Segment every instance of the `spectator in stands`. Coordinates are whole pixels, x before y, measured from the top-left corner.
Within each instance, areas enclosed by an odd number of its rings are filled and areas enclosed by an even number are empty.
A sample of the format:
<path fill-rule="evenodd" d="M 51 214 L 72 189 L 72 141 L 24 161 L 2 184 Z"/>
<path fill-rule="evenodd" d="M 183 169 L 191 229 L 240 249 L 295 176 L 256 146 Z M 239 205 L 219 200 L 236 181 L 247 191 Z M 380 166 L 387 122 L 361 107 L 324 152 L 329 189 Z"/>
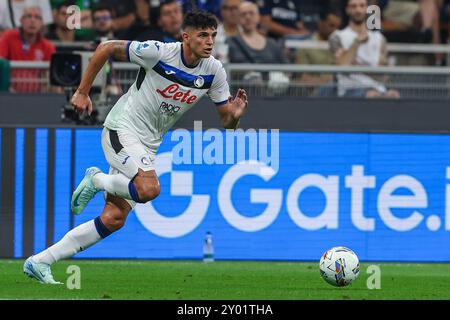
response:
<path fill-rule="evenodd" d="M 76 5 L 81 11 L 80 24 L 81 30 L 88 30 L 93 27 L 92 26 L 91 8 L 94 6 L 98 5 L 102 0 L 73 0 L 71 4 L 72 5 Z M 60 5 L 66 2 L 66 0 L 50 0 L 52 8 L 55 15 L 55 11 L 60 7 Z M 86 31 L 81 32 L 82 33 Z"/>
<path fill-rule="evenodd" d="M 337 11 L 332 11 L 327 8 L 320 11 L 319 18 L 316 29 L 316 32 L 312 34 L 311 40 L 316 41 L 328 41 L 331 34 L 340 28 L 342 19 Z M 314 49 L 297 49 L 296 62 L 297 64 L 320 65 L 330 65 L 334 63 L 334 58 L 331 52 L 327 49 L 314 48 Z M 333 90 L 332 82 L 333 78 L 331 74 L 315 74 L 303 73 L 300 77 L 300 81 L 308 84 L 309 85 L 318 86 L 315 94 L 322 96 L 327 96 L 332 94 Z"/>
<path fill-rule="evenodd" d="M 54 11 L 54 24 L 50 25 L 47 32 L 46 37 L 51 40 L 55 40 L 63 42 L 71 42 L 75 41 L 92 40 L 86 37 L 83 33 L 77 32 L 77 30 L 73 28 L 69 28 L 68 22 L 69 16 L 67 9 L 76 2 L 69 0 L 58 3 L 58 4 Z"/>
<path fill-rule="evenodd" d="M 305 28 L 300 16 L 296 1 L 292 0 L 258 0 L 258 3 L 261 15 L 261 24 L 267 29 L 270 36 L 276 39 L 287 36 L 298 36 L 303 37 L 309 35 L 309 31 Z"/>
<path fill-rule="evenodd" d="M 258 25 L 260 21 L 259 11 L 257 5 L 251 2 L 241 2 L 239 9 L 239 23 L 242 31 L 239 35 L 228 38 L 229 50 L 229 59 L 231 63 L 255 63 L 260 64 L 264 63 L 279 64 L 287 63 L 287 60 L 281 47 L 276 41 L 263 35 L 258 32 Z M 276 83 L 289 84 L 289 80 L 282 72 L 269 72 L 267 76 L 257 72 L 250 72 L 243 75 L 243 80 L 253 83 L 262 84 L 263 80 L 267 80 L 271 83 Z"/>
<path fill-rule="evenodd" d="M 76 5 L 81 9 L 81 26 L 88 34 L 90 37 L 89 30 L 93 27 L 92 14 L 92 10 L 98 6 L 111 8 L 113 19 L 113 29 L 116 37 L 122 39 L 129 39 L 129 30 L 138 20 L 136 10 L 136 3 L 139 2 L 140 6 L 139 5 L 140 10 L 142 7 L 140 2 L 145 0 L 74 0 Z M 52 0 L 54 8 L 56 4 L 65 0 Z M 147 13 L 142 13 L 142 16 L 148 15 L 148 11 Z"/>
<path fill-rule="evenodd" d="M 127 32 L 130 27 L 136 22 L 136 6 L 134 0 L 102 0 L 101 4 L 107 6 L 112 9 L 113 19 L 113 25 L 114 35 L 119 39 L 130 38 Z"/>
<path fill-rule="evenodd" d="M 235 36 L 239 34 L 239 6 L 242 0 L 223 0 L 220 8 L 222 19 L 221 23 L 217 29 L 223 29 L 223 33 L 227 36 Z"/>
<path fill-rule="evenodd" d="M 112 25 L 113 21 L 112 16 L 112 12 L 110 8 L 106 6 L 97 6 L 91 10 L 92 14 L 93 23 L 93 27 L 95 32 L 95 40 L 97 44 L 103 41 L 116 39 L 113 32 Z M 122 94 L 122 90 L 113 67 L 114 59 L 111 57 L 107 62 L 107 67 L 105 71 L 106 75 L 106 94 L 111 95 L 118 95 Z"/>
<path fill-rule="evenodd" d="M 367 9 L 368 5 L 367 0 L 348 0 L 346 10 L 346 12 L 349 17 L 349 24 L 345 29 L 336 31 L 330 36 L 329 41 L 330 49 L 334 57 L 335 63 L 339 65 L 351 65 L 370 66 L 374 67 L 386 64 L 387 57 L 386 40 L 382 34 L 378 31 L 368 30 L 366 22 Z M 338 75 L 338 95 L 352 97 L 378 97 L 399 98 L 399 92 L 395 90 L 387 90 L 383 84 L 372 77 L 361 74 L 352 74 L 347 76 L 342 75 Z"/>
<path fill-rule="evenodd" d="M 134 5 L 135 9 L 134 14 L 135 18 L 133 23 L 125 30 L 121 31 L 120 39 L 136 40 L 137 36 L 148 31 L 152 27 L 156 27 L 156 23 L 159 6 L 159 0 L 151 0 L 152 7 L 150 7 L 150 0 L 130 0 L 135 3 L 130 5 L 129 9 L 131 10 Z M 115 15 L 114 10 L 112 10 L 113 16 Z M 119 38 L 119 36 L 116 32 L 117 38 Z M 102 7 L 106 7 L 103 4 Z"/>
<path fill-rule="evenodd" d="M 245 1 L 241 3 L 239 7 L 239 23 L 241 28 L 241 32 L 238 36 L 229 37 L 228 42 L 230 48 L 229 57 L 231 63 L 286 63 L 287 61 L 282 49 L 280 45 L 272 39 L 261 35 L 258 31 L 258 25 L 260 21 L 260 17 L 258 8 L 254 3 Z"/>
<path fill-rule="evenodd" d="M 23 16 L 23 12 L 25 8 L 34 7 L 39 7 L 41 10 L 43 25 L 51 24 L 53 20 L 51 8 L 49 0 L 2 0 L 0 3 L 0 30 L 4 30 L 18 28 L 21 24 L 21 17 Z"/>
<path fill-rule="evenodd" d="M 93 28 L 92 11 L 93 10 L 98 7 L 106 7 L 110 8 L 113 16 L 113 28 L 116 34 L 120 34 L 120 38 L 129 34 L 128 29 L 136 25 L 144 25 L 146 26 L 150 24 L 150 6 L 148 0 L 73 0 L 74 4 L 78 6 L 81 10 L 81 27 L 85 29 Z M 67 0 L 51 0 L 53 10 L 55 10 L 61 3 Z"/>
<path fill-rule="evenodd" d="M 109 40 L 115 39 L 113 29 L 112 13 L 110 8 L 105 6 L 100 6 L 92 9 L 93 27 L 96 34 L 97 39 L 105 38 Z"/>
<path fill-rule="evenodd" d="M 168 0 L 161 3 L 158 13 L 156 17 L 157 21 L 157 28 L 151 27 L 137 37 L 136 40 L 143 41 L 151 39 L 152 40 L 156 40 L 164 42 L 172 42 L 181 41 L 182 28 L 183 18 L 183 13 L 181 4 L 176 0 Z"/>
<path fill-rule="evenodd" d="M 221 7 L 221 11 L 222 21 L 218 23 L 217 34 L 215 44 L 213 51 L 213 56 L 220 60 L 221 62 L 226 63 L 229 61 L 228 56 L 228 49 L 227 38 L 231 36 L 235 36 L 239 34 L 239 17 L 238 13 L 239 7 L 241 0 L 223 0 Z"/>
<path fill-rule="evenodd" d="M 183 20 L 183 9 L 176 0 L 169 0 L 162 4 L 161 4 L 159 16 L 158 21 L 158 26 L 163 33 L 164 39 L 163 37 L 162 41 L 167 42 L 181 41 L 182 26 Z"/>
<path fill-rule="evenodd" d="M 382 8 L 383 26 L 383 33 L 391 42 L 414 42 L 440 44 L 441 41 L 438 2 L 441 0 L 377 0 L 374 2 L 380 4 Z M 440 53 L 434 55 L 434 62 L 431 56 L 419 55 L 419 57 L 406 57 L 399 55 L 400 60 L 406 60 L 406 64 L 441 64 L 444 59 L 444 55 Z"/>
<path fill-rule="evenodd" d="M 51 55 L 55 52 L 55 48 L 51 42 L 44 38 L 41 34 L 43 26 L 42 10 L 38 7 L 31 7 L 23 9 L 23 14 L 20 20 L 21 28 L 9 30 L 5 32 L 0 40 L 0 57 L 10 60 L 35 61 L 50 61 Z M 14 70 L 12 74 L 13 78 L 39 78 L 39 71 L 35 69 L 31 70 Z M 16 83 L 13 87 L 13 91 L 39 91 L 40 87 L 39 83 Z"/>
<path fill-rule="evenodd" d="M 304 26 L 312 33 L 317 31 L 317 26 L 319 22 L 320 18 L 320 13 L 324 11 L 331 11 L 329 10 L 337 11 L 335 7 L 335 0 L 301 0 L 296 2 L 296 4 L 299 14 Z"/>
<path fill-rule="evenodd" d="M 40 7 L 30 7 L 28 8 L 24 8 L 20 23 L 21 27 L 9 30 L 4 33 L 0 41 L 0 56 L 6 59 L 11 60 L 38 61 L 49 61 L 51 56 L 55 51 L 54 45 L 41 35 L 43 24 L 42 12 Z"/>
<path fill-rule="evenodd" d="M 135 0 L 136 14 L 136 22 L 143 26 L 149 26 L 150 24 L 150 5 L 148 0 Z"/>
<path fill-rule="evenodd" d="M 438 0 L 439 2 L 439 11 L 441 14 L 441 23 L 440 23 L 442 35 L 441 40 L 444 43 L 450 43 L 450 0 Z"/>
<path fill-rule="evenodd" d="M 318 41 L 328 41 L 331 34 L 340 28 L 342 20 L 338 12 L 326 10 L 322 10 L 319 14 L 320 18 L 317 24 L 317 31 L 311 35 L 311 40 Z M 333 56 L 329 50 L 317 49 L 298 49 L 296 63 L 301 64 L 310 64 L 321 65 L 332 64 L 334 60 Z"/>
<path fill-rule="evenodd" d="M 440 43 L 439 17 L 437 4 L 435 0 L 378 0 L 374 2 L 381 5 L 383 9 L 382 13 L 383 19 L 383 29 L 387 31 L 415 31 L 419 33 L 419 37 L 415 36 L 415 40 L 409 42 Z M 401 41 L 401 36 L 395 41 Z"/>

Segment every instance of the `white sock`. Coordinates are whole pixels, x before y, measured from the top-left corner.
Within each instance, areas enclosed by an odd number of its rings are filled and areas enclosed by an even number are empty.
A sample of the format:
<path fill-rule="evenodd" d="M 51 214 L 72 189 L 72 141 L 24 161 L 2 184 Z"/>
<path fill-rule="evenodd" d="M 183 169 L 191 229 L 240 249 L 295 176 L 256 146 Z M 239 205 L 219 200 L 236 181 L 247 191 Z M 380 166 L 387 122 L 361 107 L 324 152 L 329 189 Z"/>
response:
<path fill-rule="evenodd" d="M 102 173 L 94 174 L 93 181 L 94 185 L 99 189 L 107 192 L 113 195 L 130 200 L 133 200 L 131 194 L 130 196 L 129 187 L 130 180 L 125 175 L 121 174 L 115 174 L 111 175 Z"/>
<path fill-rule="evenodd" d="M 76 227 L 70 231 L 57 243 L 45 250 L 33 256 L 33 260 L 39 263 L 45 263 L 50 265 L 57 261 L 68 258 L 102 240 L 102 238 L 96 228 L 94 220 L 91 220 Z"/>

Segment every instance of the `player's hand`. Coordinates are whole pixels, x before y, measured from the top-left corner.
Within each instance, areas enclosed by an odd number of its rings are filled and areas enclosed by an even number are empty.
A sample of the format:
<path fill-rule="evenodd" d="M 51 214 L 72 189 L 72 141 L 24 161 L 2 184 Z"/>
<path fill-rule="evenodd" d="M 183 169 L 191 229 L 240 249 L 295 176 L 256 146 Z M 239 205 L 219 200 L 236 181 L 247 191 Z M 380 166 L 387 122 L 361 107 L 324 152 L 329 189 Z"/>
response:
<path fill-rule="evenodd" d="M 88 94 L 81 93 L 77 90 L 72 97 L 71 101 L 71 105 L 73 106 L 75 111 L 80 115 L 87 111 L 88 115 L 91 115 L 93 108 L 92 103 L 90 98 Z"/>
<path fill-rule="evenodd" d="M 230 96 L 228 99 L 228 103 L 230 103 L 233 107 L 230 112 L 231 112 L 231 116 L 235 119 L 237 119 L 241 118 L 245 111 L 248 105 L 248 101 L 246 91 L 243 89 L 238 89 L 236 96 L 234 99 Z"/>

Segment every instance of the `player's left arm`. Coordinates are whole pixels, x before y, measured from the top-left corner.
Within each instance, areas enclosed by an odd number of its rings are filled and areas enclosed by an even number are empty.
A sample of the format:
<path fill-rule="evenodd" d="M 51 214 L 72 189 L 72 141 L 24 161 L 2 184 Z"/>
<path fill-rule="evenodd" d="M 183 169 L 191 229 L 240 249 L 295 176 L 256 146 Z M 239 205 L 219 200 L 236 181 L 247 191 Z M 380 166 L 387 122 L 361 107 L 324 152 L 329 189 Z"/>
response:
<path fill-rule="evenodd" d="M 236 129 L 239 124 L 239 120 L 243 115 L 248 105 L 247 93 L 243 89 L 239 89 L 235 97 L 233 98 L 230 93 L 229 86 L 227 80 L 227 75 L 222 65 L 217 71 L 215 75 L 214 80 L 208 94 L 211 99 L 215 104 L 221 121 L 222 126 L 226 129 Z"/>
<path fill-rule="evenodd" d="M 244 89 L 239 89 L 235 97 L 229 97 L 227 103 L 218 107 L 217 108 L 220 118 L 222 126 L 226 129 L 236 129 L 238 126 L 241 118 L 245 112 L 248 105 L 248 100 L 246 92 Z"/>
<path fill-rule="evenodd" d="M 91 58 L 78 88 L 71 99 L 71 103 L 77 113 L 81 114 L 87 111 L 90 116 L 93 110 L 92 101 L 90 100 L 89 93 L 93 83 L 97 75 L 106 62 L 110 57 L 114 57 L 115 60 L 126 61 L 128 54 L 127 55 L 129 41 L 121 40 L 110 40 L 101 43 L 99 45 Z"/>

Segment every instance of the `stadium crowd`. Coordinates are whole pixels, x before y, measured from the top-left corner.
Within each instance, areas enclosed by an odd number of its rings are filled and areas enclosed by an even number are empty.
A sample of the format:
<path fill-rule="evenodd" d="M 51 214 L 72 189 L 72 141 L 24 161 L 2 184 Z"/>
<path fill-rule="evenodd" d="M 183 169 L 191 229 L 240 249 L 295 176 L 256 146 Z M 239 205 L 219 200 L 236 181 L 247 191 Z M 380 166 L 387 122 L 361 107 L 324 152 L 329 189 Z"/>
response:
<path fill-rule="evenodd" d="M 49 61 L 53 53 L 70 49 L 71 44 L 82 43 L 84 49 L 91 50 L 101 41 L 108 39 L 117 39 L 145 41 L 149 39 L 169 42 L 180 41 L 183 13 L 196 8 L 213 12 L 220 20 L 214 55 L 225 63 L 286 63 L 328 65 L 362 65 L 373 66 L 390 64 L 417 65 L 446 65 L 446 58 L 444 54 L 405 56 L 397 55 L 396 62 L 388 61 L 386 53 L 386 43 L 391 42 L 434 44 L 448 43 L 450 19 L 450 0 L 369 0 L 363 8 L 375 3 L 382 11 L 382 32 L 373 32 L 364 27 L 355 32 L 355 19 L 366 18 L 366 13 L 355 7 L 350 9 L 346 0 L 257 0 L 253 1 L 233 0 L 70 0 L 0 0 L 0 58 L 12 61 Z M 283 45 L 286 39 L 321 41 L 329 41 L 329 50 L 315 48 L 289 50 Z M 299 81 L 316 83 L 320 92 L 326 95 L 327 85 L 331 80 L 330 75 L 302 74 Z M 379 89 L 368 92 L 351 91 L 349 95 L 381 96 Z M 398 93 L 382 88 L 382 95 L 397 97 Z M 17 91 L 37 91 L 39 87 L 20 89 L 20 85 L 11 89 Z M 245 80 L 258 78 L 258 74 L 254 72 L 245 74 Z M 353 37 L 358 39 L 357 49 L 353 47 Z M 373 46 L 379 46 L 377 54 L 373 54 Z M 75 17 L 78 12 L 80 18 L 78 27 Z M 34 74 L 28 70 L 28 74 L 31 78 Z M 352 81 L 365 81 L 360 78 Z"/>

